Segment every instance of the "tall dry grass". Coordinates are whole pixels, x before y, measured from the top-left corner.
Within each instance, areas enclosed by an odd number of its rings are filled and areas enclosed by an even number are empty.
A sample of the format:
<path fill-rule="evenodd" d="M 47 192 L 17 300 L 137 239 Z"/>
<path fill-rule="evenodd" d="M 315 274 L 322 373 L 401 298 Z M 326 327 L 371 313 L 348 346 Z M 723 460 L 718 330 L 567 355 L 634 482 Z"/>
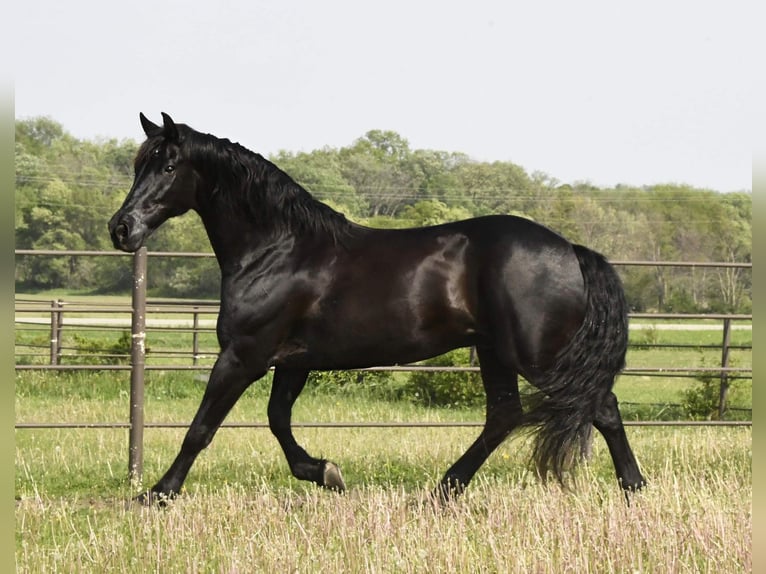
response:
<path fill-rule="evenodd" d="M 259 462 L 257 458 L 278 455 L 246 433 L 230 431 L 201 458 L 186 493 L 165 509 L 126 506 L 128 487 L 101 494 L 52 495 L 47 492 L 42 451 L 24 447 L 17 451 L 17 466 L 25 476 L 17 479 L 17 572 L 237 572 L 522 572 L 526 573 L 651 572 L 747 572 L 751 570 L 751 434 L 749 429 L 694 429 L 631 429 L 630 435 L 651 485 L 628 504 L 616 486 L 603 441 L 596 440 L 593 461 L 578 472 L 572 491 L 541 482 L 528 472 L 517 452 L 526 448 L 521 438 L 505 444 L 480 472 L 463 498 L 443 509 L 429 503 L 428 490 L 474 431 L 334 431 L 336 459 L 348 468 L 349 493 L 340 496 L 289 480 L 273 482 L 268 475 L 289 474 L 283 461 Z M 97 457 L 111 457 L 109 441 L 77 453 L 58 453 L 58 464 L 75 473 L 95 463 Z M 328 432 L 306 430 L 301 440 L 328 445 Z M 250 461 L 264 476 L 245 470 Z"/>

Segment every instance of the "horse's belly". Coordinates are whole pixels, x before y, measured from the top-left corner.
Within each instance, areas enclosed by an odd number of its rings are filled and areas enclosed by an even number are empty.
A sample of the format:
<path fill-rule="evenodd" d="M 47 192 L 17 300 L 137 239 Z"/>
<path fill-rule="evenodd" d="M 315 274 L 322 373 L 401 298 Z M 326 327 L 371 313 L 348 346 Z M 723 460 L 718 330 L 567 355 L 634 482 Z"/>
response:
<path fill-rule="evenodd" d="M 273 364 L 320 370 L 335 370 L 408 364 L 436 356 L 456 348 L 470 346 L 476 344 L 476 332 L 473 328 L 434 330 L 423 331 L 418 329 L 405 330 L 378 328 L 374 325 L 368 325 L 364 332 L 339 332 L 334 335 L 326 333 L 318 337 L 310 336 L 294 340 L 282 346 Z"/>

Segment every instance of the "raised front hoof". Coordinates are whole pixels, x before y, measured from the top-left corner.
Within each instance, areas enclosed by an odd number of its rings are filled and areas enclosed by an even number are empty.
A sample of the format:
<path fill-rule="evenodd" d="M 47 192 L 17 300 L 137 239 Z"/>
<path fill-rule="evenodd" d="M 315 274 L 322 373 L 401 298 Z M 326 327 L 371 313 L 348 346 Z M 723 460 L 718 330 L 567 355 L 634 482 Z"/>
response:
<path fill-rule="evenodd" d="M 341 493 L 345 492 L 346 488 L 340 469 L 337 464 L 330 461 L 325 461 L 324 463 L 322 479 L 322 486 L 326 489 Z"/>

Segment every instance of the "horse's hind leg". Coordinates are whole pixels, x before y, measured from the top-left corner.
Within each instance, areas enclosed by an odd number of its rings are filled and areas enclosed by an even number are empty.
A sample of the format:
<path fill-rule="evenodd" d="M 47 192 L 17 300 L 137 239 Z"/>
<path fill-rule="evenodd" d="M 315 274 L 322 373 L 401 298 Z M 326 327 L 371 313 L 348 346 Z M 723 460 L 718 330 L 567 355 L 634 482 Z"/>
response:
<path fill-rule="evenodd" d="M 332 462 L 311 457 L 295 440 L 291 427 L 291 416 L 292 406 L 305 385 L 309 372 L 301 370 L 289 370 L 277 367 L 274 374 L 272 389 L 268 406 L 268 416 L 270 428 L 282 448 L 293 475 L 298 479 L 311 481 L 323 487 L 341 492 L 345 490 L 345 485 L 338 466 Z"/>
<path fill-rule="evenodd" d="M 437 495 L 443 502 L 462 492 L 480 467 L 492 453 L 522 420 L 522 409 L 518 386 L 518 375 L 516 371 L 503 365 L 498 359 L 492 349 L 477 348 L 482 379 L 486 394 L 486 420 L 483 430 L 475 441 L 444 475 L 437 490 Z"/>
<path fill-rule="evenodd" d="M 622 488 L 629 491 L 637 490 L 645 486 L 645 480 L 641 473 L 637 462 L 628 442 L 623 423 L 618 408 L 616 396 L 610 392 L 606 397 L 595 417 L 594 425 L 604 437 L 612 457 L 618 479 Z"/>

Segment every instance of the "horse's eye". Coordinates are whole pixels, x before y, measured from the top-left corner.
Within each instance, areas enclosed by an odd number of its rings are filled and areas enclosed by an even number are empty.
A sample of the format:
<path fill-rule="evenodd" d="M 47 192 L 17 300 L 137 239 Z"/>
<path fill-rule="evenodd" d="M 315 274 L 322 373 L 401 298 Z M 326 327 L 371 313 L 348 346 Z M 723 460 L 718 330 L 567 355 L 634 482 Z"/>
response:
<path fill-rule="evenodd" d="M 172 165 L 167 165 L 165 168 L 165 172 L 167 173 L 171 173 L 175 170 L 175 166 L 171 164 Z"/>

